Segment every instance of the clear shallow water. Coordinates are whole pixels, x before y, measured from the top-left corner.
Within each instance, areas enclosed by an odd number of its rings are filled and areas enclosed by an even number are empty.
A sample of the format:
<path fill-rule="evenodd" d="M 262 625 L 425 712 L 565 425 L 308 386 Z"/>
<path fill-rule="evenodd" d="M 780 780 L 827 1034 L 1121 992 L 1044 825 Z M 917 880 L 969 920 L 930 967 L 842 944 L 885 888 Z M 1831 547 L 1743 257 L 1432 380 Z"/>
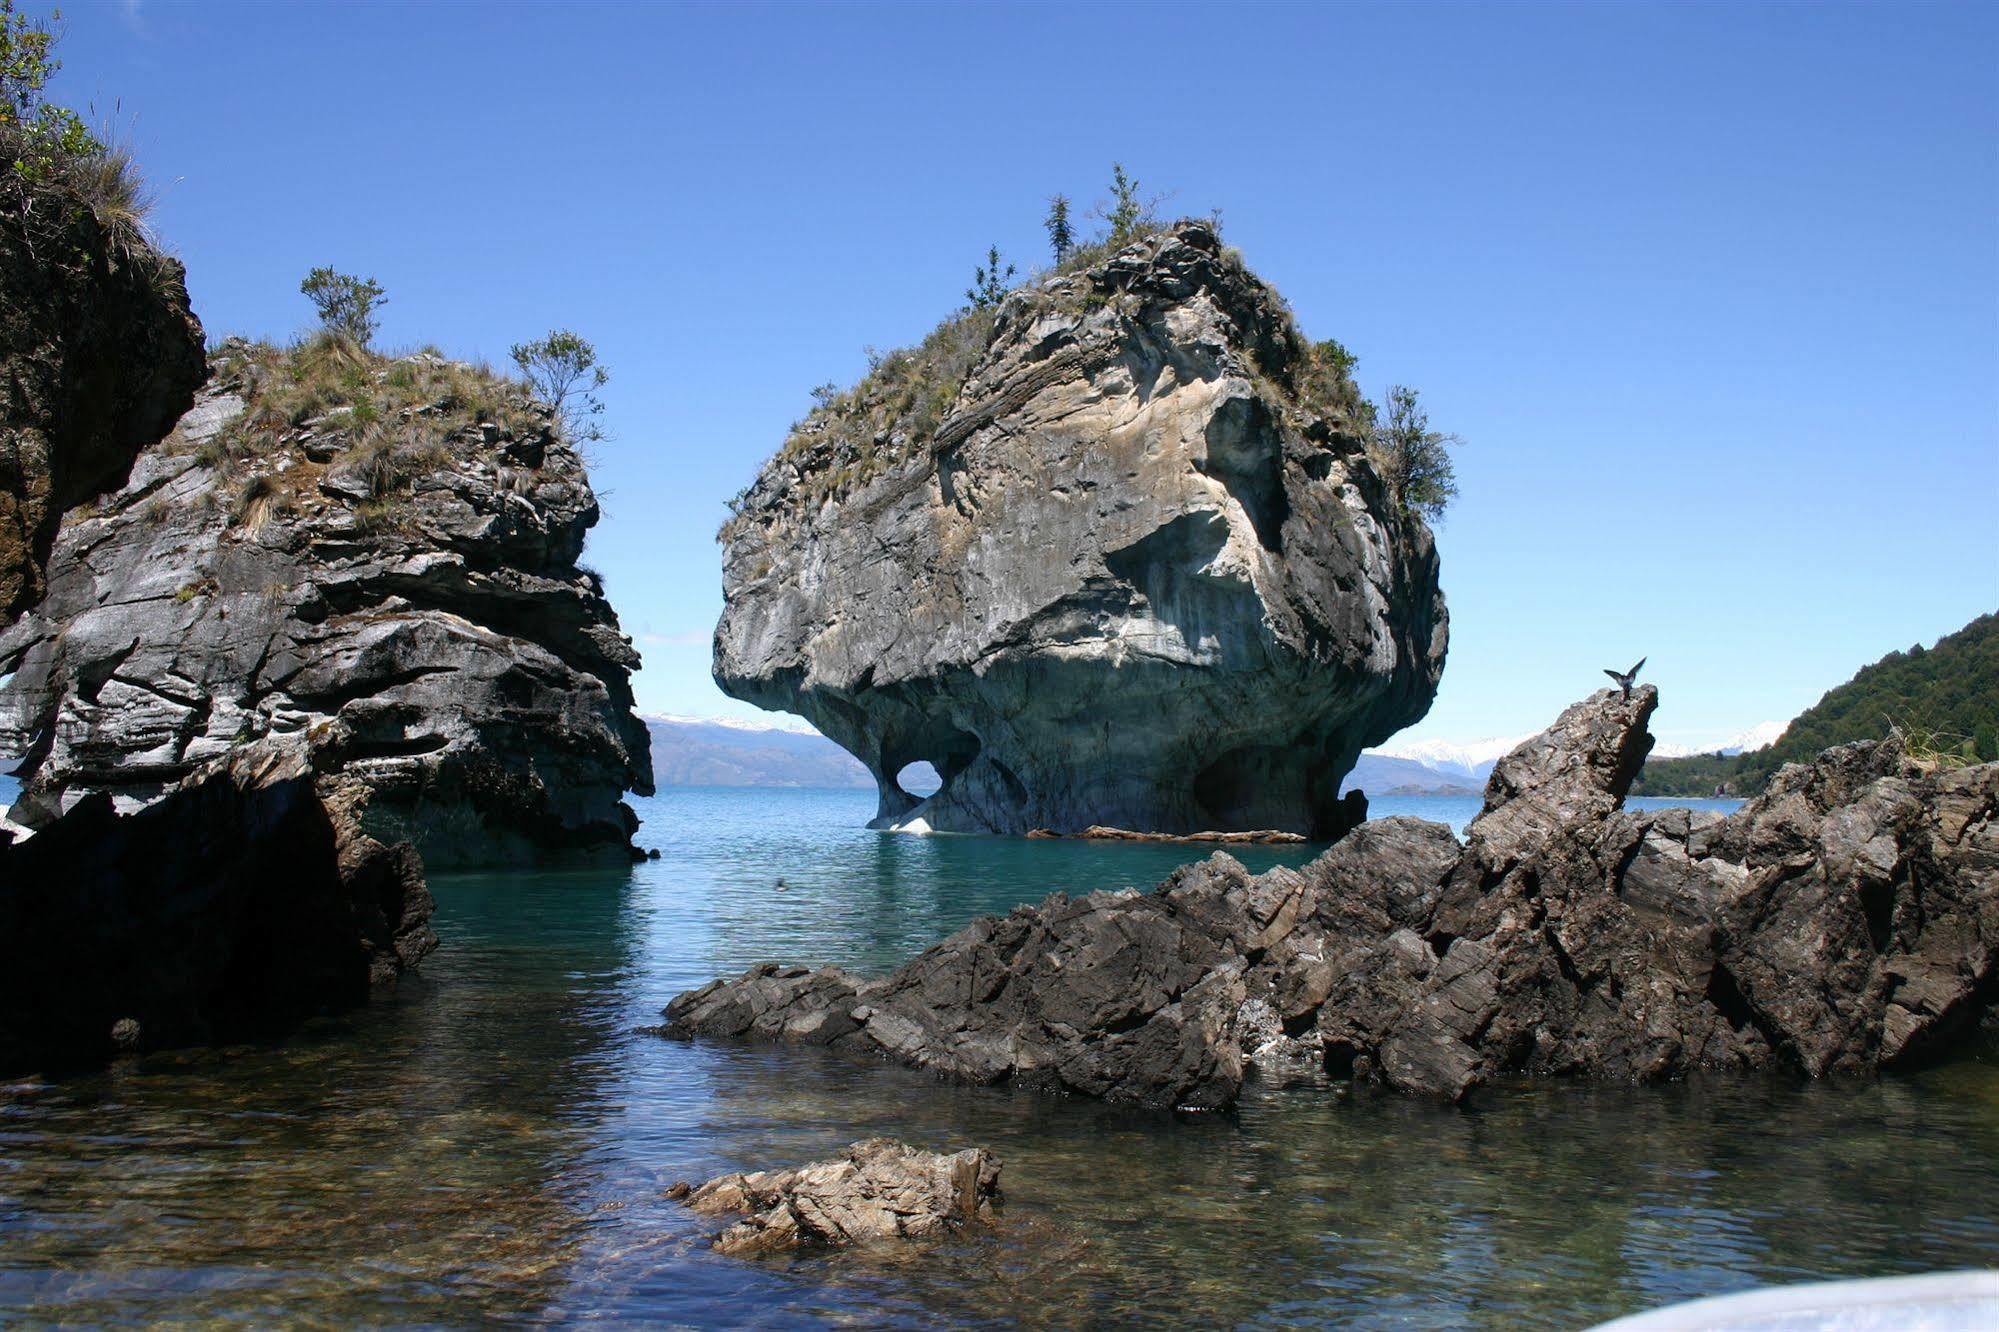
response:
<path fill-rule="evenodd" d="M 1386 1096 L 1251 1092 L 1236 1115 L 1187 1119 L 935 1082 L 917 1073 L 821 1051 L 672 1042 L 636 1033 L 676 991 L 768 956 L 887 967 L 976 915 L 1063 890 L 1150 884 L 1189 855 L 1180 847 L 887 836 L 866 832 L 867 793 L 678 790 L 640 807 L 662 859 L 627 871 L 437 877 L 439 952 L 391 1002 L 317 1028 L 283 1047 L 130 1062 L 98 1075 L 0 1092 L 0 1320 L 470 1323 L 492 1318 L 769 1326 L 1151 1323 L 1387 1327 L 1568 1327 L 1676 1299 L 1770 1282 L 1990 1264 L 1999 1259 L 1999 1066 L 1974 1060 L 1882 1082 L 1809 1084 L 1786 1078 L 1707 1080 L 1652 1089 L 1521 1084 L 1450 1110 Z M 1005 1159 L 1006 1221 L 995 1233 L 911 1254 L 853 1254 L 744 1265 L 707 1252 L 705 1224 L 660 1196 L 672 1180 L 815 1159 L 872 1133 L 943 1147 L 985 1143 Z M 1375 812 L 1468 818 L 1475 801 L 1379 801 Z M 1311 851 L 1246 849 L 1252 867 L 1304 859 Z"/>

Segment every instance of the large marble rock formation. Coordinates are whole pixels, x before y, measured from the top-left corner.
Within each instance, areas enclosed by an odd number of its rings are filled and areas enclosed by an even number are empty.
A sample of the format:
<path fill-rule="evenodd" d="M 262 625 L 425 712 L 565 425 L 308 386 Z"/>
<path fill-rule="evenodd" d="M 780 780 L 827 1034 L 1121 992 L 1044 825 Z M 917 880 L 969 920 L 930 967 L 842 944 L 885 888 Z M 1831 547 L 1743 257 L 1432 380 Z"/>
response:
<path fill-rule="evenodd" d="M 408 845 L 386 846 L 363 833 L 353 815 L 353 793 L 313 772 L 307 748 L 292 741 L 265 741 L 239 748 L 139 812 L 120 816 L 104 793 L 88 797 L 49 828 L 15 845 L 0 837 L 0 1074 L 95 1062 L 116 1052 L 277 1036 L 307 1017 L 354 1006 L 413 966 L 437 943 L 427 924 L 432 904 L 417 856 Z"/>
<path fill-rule="evenodd" d="M 1152 1105 L 1225 1106 L 1248 1071 L 1289 1083 L 1347 1077 L 1450 1100 L 1504 1072 L 1651 1081 L 1700 1068 L 1791 1067 L 1813 1075 L 1907 1065 L 1961 1044 L 1999 1004 L 1999 764 L 1944 769 L 1908 760 L 1892 741 L 1846 746 L 1781 771 L 1765 794 L 1734 814 L 1623 810 L 1621 800 L 1652 742 L 1645 729 L 1658 697 L 1649 685 L 1627 697 L 1603 690 L 1499 763 L 1464 845 L 1441 825 L 1400 817 L 1363 824 L 1306 867 L 1251 875 L 1225 853 L 1178 871 L 1154 892 L 1060 897 L 977 922 L 883 979 L 769 964 L 677 997 L 666 1011 L 668 1033 L 785 1040 L 869 1051 L 970 1082 L 1013 1082 Z"/>
<path fill-rule="evenodd" d="M 1307 388 L 1321 370 L 1282 304 L 1204 224 L 1186 223 L 1008 295 L 995 316 L 969 312 L 915 352 L 885 359 L 859 390 L 816 411 L 749 489 L 724 534 L 724 609 L 715 638 L 714 676 L 730 695 L 802 715 L 868 765 L 880 787 L 879 824 L 1012 833 L 1109 827 L 1161 832 L 1270 828 L 1331 837 L 1356 818 L 1337 792 L 1358 754 L 1426 713 L 1444 661 L 1447 623 L 1430 532 L 1383 484 L 1354 421 Z M 919 802 L 896 783 L 899 770 L 927 759 L 944 779 L 939 792 Z"/>
<path fill-rule="evenodd" d="M 853 1143 L 842 1157 L 791 1169 L 720 1175 L 695 1189 L 683 1184 L 672 1190 L 691 1210 L 708 1215 L 742 1214 L 740 1219 L 715 1236 L 714 1248 L 731 1256 L 748 1257 L 803 1246 L 841 1247 L 884 1241 L 922 1239 L 959 1231 L 967 1226 L 993 1220 L 1000 1197 L 1000 1162 L 985 1150 L 974 1148 L 948 1154 L 928 1152 L 886 1138 Z"/>
<path fill-rule="evenodd" d="M 190 311 L 181 265 L 125 228 L 102 223 L 82 197 L 60 183 L 32 183 L 10 175 L 0 195 L 0 626 L 11 621 L 42 595 L 45 566 L 63 512 L 121 484 L 139 450 L 161 438 L 189 405 L 204 376 L 202 328 Z"/>
<path fill-rule="evenodd" d="M 647 733 L 633 714 L 629 675 L 639 662 L 593 574 L 578 561 L 598 511 L 582 462 L 540 407 L 473 371 L 425 354 L 392 363 L 335 348 L 311 373 L 338 382 L 345 405 L 314 406 L 300 359 L 234 342 L 218 353 L 213 378 L 169 437 L 143 454 L 123 488 L 65 522 L 49 566 L 48 595 L 0 640 L 0 753 L 26 754 L 24 794 L 11 817 L 39 828 L 97 792 L 129 811 L 154 800 L 198 767 L 266 735 L 307 739 L 322 772 L 351 780 L 361 827 L 382 841 L 413 841 L 432 867 L 522 860 L 560 851 L 625 855 L 636 823 L 622 793 L 651 790 Z"/>

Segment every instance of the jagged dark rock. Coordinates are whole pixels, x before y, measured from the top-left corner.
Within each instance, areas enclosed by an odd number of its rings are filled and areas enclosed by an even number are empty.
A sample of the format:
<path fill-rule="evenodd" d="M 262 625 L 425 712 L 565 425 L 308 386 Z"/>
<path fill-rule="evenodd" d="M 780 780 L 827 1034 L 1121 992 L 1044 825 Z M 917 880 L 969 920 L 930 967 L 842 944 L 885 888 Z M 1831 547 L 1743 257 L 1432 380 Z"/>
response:
<path fill-rule="evenodd" d="M 1446 616 L 1429 529 L 1390 494 L 1370 460 L 1359 426 L 1307 391 L 1313 356 L 1278 299 L 1204 223 L 1185 223 L 1008 295 L 993 318 L 973 311 L 932 338 L 966 340 L 962 371 L 924 378 L 891 356 L 854 402 L 816 412 L 756 480 L 724 534 L 724 611 L 716 633 L 714 675 L 732 696 L 801 714 L 867 764 L 879 784 L 879 824 L 1009 833 L 1077 833 L 1093 825 L 1172 833 L 1269 828 L 1329 838 L 1363 815 L 1338 790 L 1359 752 L 1423 716 L 1445 660 Z M 932 762 L 944 785 L 920 802 L 895 782 L 913 760 Z"/>
<path fill-rule="evenodd" d="M 104 225 L 84 199 L 62 183 L 36 183 L 10 172 L 0 191 L 0 626 L 10 622 L 42 596 L 45 567 L 63 512 L 122 484 L 138 451 L 162 437 L 189 405 L 204 376 L 203 331 L 190 310 L 181 265 L 126 229 Z"/>
<path fill-rule="evenodd" d="M 787 1170 L 722 1175 L 694 1189 L 682 1184 L 668 1191 L 696 1212 L 711 1215 L 743 1213 L 743 1218 L 714 1237 L 714 1247 L 727 1255 L 746 1257 L 808 1245 L 837 1247 L 882 1241 L 926 1238 L 993 1221 L 1000 1198 L 1000 1161 L 977 1147 L 949 1154 L 926 1152 L 886 1138 L 852 1143 L 843 1157 Z"/>
<path fill-rule="evenodd" d="M 1305 868 L 1252 875 L 1225 853 L 1178 871 L 1154 892 L 1062 897 L 977 922 L 881 980 L 769 964 L 678 997 L 666 1010 L 668 1033 L 787 1040 L 866 1050 L 971 1082 L 1013 1082 L 1151 1105 L 1225 1106 L 1248 1070 L 1289 1084 L 1348 1077 L 1451 1101 L 1504 1072 L 1649 1081 L 1703 1068 L 1791 1067 L 1813 1075 L 1896 1066 L 1939 1055 L 1970 1036 L 1999 1002 L 1999 764 L 1942 769 L 1908 760 L 1892 742 L 1849 746 L 1783 771 L 1765 795 L 1731 816 L 1620 808 L 1647 749 L 1656 688 L 1598 692 L 1498 764 L 1463 846 L 1444 826 L 1402 817 L 1362 825 Z"/>
<path fill-rule="evenodd" d="M 102 793 L 87 798 L 48 828 L 21 843 L 0 846 L 0 1074 L 87 1064 L 121 1052 L 278 1036 L 309 1016 L 359 1005 L 436 946 L 421 861 L 408 845 L 385 846 L 361 831 L 337 780 L 323 787 L 304 745 L 266 740 L 221 759 L 140 812 L 120 816 Z"/>
<path fill-rule="evenodd" d="M 594 575 L 577 562 L 598 510 L 580 456 L 558 435 L 546 410 L 492 379 L 428 353 L 392 362 L 330 343 L 285 354 L 233 341 L 217 354 L 212 379 L 169 437 L 144 452 L 124 487 L 65 523 L 50 562 L 47 598 L 1 638 L 0 751 L 27 754 L 14 821 L 41 828 L 94 793 L 109 793 L 122 811 L 139 807 L 233 747 L 271 735 L 307 738 L 322 772 L 353 779 L 355 816 L 373 837 L 414 842 L 433 868 L 582 852 L 626 857 L 636 821 L 621 795 L 651 789 L 647 733 L 634 715 L 628 675 L 639 663 Z M 312 374 L 332 384 L 330 405 L 314 397 Z"/>

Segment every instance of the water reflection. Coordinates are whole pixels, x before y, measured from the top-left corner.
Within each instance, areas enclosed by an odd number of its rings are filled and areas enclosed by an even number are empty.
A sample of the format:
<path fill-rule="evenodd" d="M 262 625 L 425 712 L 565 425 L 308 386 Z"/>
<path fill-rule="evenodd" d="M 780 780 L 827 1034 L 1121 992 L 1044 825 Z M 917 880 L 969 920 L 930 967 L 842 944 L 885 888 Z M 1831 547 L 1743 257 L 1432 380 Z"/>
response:
<path fill-rule="evenodd" d="M 0 1098 L 0 1319 L 436 1322 L 581 1318 L 725 1325 L 1151 1322 L 1379 1327 L 1572 1327 L 1651 1304 L 1763 1282 L 1989 1264 L 1999 1249 L 1999 1068 L 1976 1060 L 1884 1082 L 1807 1084 L 1783 1078 L 1718 1079 L 1647 1089 L 1545 1083 L 1493 1089 L 1462 1110 L 1367 1094 L 1252 1093 L 1234 1116 L 1183 1120 L 1058 1099 L 940 1084 L 911 1071 L 820 1050 L 677 1043 L 635 1033 L 676 990 L 768 955 L 886 967 L 975 915 L 1060 889 L 1149 884 L 1185 855 L 1177 848 L 886 837 L 857 828 L 850 795 L 676 793 L 641 810 L 665 857 L 630 872 L 442 878 L 435 884 L 444 949 L 397 1000 L 277 1048 L 141 1063 Z M 660 1195 L 671 1180 L 819 1157 L 874 1132 L 941 1147 L 983 1142 L 1006 1160 L 1006 1222 L 969 1243 L 751 1265 L 717 1258 L 704 1247 L 706 1225 Z"/>

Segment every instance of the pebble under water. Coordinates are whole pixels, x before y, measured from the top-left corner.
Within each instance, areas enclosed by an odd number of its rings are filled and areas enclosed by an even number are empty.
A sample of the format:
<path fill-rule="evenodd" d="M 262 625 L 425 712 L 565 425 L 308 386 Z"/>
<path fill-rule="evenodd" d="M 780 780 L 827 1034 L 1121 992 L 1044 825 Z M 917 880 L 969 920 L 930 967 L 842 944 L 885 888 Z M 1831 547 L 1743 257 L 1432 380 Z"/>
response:
<path fill-rule="evenodd" d="M 1076 1100 L 941 1084 L 919 1073 L 822 1050 L 668 1041 L 638 1032 L 676 991 L 769 957 L 885 969 L 976 916 L 1061 890 L 1150 885 L 1193 854 L 1183 847 L 894 836 L 865 831 L 871 792 L 675 790 L 637 805 L 662 859 L 622 870 L 436 876 L 438 952 L 388 1003 L 320 1024 L 283 1046 L 148 1057 L 61 1082 L 19 1081 L 0 1090 L 0 1321 L 146 1322 L 179 1319 L 305 1324 L 601 1320 L 723 1326 L 1159 1323 L 1182 1325 L 1568 1328 L 1671 1301 L 1770 1283 L 1990 1265 L 1999 1260 L 1999 1061 L 1974 1057 L 1903 1077 L 1815 1083 L 1784 1076 L 1709 1078 L 1651 1088 L 1522 1082 L 1485 1088 L 1459 1109 L 1378 1094 L 1250 1090 L 1235 1114 L 1191 1117 L 1123 1111 Z M 716 1257 L 704 1245 L 711 1225 L 661 1196 L 672 1181 L 814 1160 L 877 1133 L 936 1148 L 985 1144 L 1005 1160 L 1003 1224 L 961 1242 L 750 1263 Z M 1414 798 L 1375 806 L 1463 823 L 1477 802 Z M 1244 849 L 1252 869 L 1309 859 L 1311 848 Z"/>

